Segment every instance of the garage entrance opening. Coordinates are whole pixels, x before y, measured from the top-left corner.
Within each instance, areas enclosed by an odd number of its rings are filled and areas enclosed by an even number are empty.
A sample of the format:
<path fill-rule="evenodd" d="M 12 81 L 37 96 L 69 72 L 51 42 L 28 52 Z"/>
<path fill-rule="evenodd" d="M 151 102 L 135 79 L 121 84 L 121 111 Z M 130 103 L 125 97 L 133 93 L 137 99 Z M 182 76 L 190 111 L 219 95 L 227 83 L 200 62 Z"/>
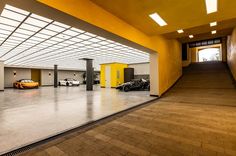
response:
<path fill-rule="evenodd" d="M 150 75 L 149 64 L 150 54 L 146 52 L 148 49 L 124 39 L 111 33 L 107 32 L 104 35 L 104 30 L 91 25 L 91 29 L 95 29 L 95 31 L 90 30 L 89 32 L 81 29 L 82 22 L 64 14 L 65 18 L 60 18 L 60 22 L 55 20 L 56 17 L 52 18 L 44 17 L 6 4 L 0 16 L 0 60 L 4 60 L 5 70 L 4 75 L 5 87 L 12 87 L 14 82 L 17 82 L 21 85 L 31 86 L 38 83 L 46 87 L 40 87 L 37 89 L 15 89 L 11 88 L 5 89 L 4 93 L 0 92 L 0 127 L 1 131 L 0 140 L 5 140 L 0 143 L 0 155 L 9 151 L 55 135 L 80 126 L 106 117 L 147 102 L 156 99 L 156 97 L 151 97 L 149 92 L 150 86 L 147 80 L 141 79 L 149 79 Z M 93 86 L 94 90 L 87 92 L 85 86 L 82 82 L 92 77 L 85 76 L 86 64 L 81 58 L 93 59 L 94 75 L 94 84 L 102 83 Z M 133 74 L 134 81 L 124 84 L 124 68 L 133 68 Z M 37 9 L 47 13 L 47 15 L 58 15 L 55 10 Z M 57 79 L 53 69 L 54 65 L 58 65 L 58 77 Z M 59 88 L 53 88 L 56 78 L 58 81 Z M 105 68 L 101 68 L 101 64 L 110 64 L 110 67 Z M 68 25 L 65 23 L 70 23 L 73 21 L 74 25 Z M 115 89 L 121 85 L 126 87 Z M 28 79 L 22 83 L 21 79 Z M 35 82 L 27 81 L 31 78 Z M 89 23 L 85 23 L 87 28 Z"/>
<path fill-rule="evenodd" d="M 209 48 L 205 49 L 199 50 L 198 54 L 199 62 L 203 62 L 214 61 L 219 61 L 223 60 L 221 59 L 222 57 L 220 55 L 220 48 Z"/>

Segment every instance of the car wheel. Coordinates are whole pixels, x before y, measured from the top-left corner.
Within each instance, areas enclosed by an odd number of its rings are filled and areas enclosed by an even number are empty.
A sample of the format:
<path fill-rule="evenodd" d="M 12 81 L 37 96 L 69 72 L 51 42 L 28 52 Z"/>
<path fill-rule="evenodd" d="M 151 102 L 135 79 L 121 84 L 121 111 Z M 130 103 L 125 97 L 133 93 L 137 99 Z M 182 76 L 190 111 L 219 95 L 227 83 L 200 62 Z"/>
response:
<path fill-rule="evenodd" d="M 66 86 L 69 86 L 69 83 L 67 81 Z"/>
<path fill-rule="evenodd" d="M 128 86 L 124 86 L 123 90 L 126 92 L 130 91 L 130 87 Z"/>
<path fill-rule="evenodd" d="M 61 83 L 59 81 L 59 86 L 61 86 Z"/>

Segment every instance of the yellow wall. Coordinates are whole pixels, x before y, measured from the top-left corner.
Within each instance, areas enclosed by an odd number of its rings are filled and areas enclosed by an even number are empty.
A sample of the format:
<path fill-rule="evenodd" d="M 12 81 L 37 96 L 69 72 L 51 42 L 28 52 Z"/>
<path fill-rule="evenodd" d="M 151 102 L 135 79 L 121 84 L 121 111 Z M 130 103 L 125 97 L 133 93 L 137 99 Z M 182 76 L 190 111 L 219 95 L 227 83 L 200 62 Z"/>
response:
<path fill-rule="evenodd" d="M 41 84 L 41 70 L 39 69 L 31 69 L 31 79 L 36 82 L 39 82 L 40 86 Z"/>
<path fill-rule="evenodd" d="M 101 87 L 105 87 L 105 65 L 101 65 L 100 68 L 100 85 Z"/>
<path fill-rule="evenodd" d="M 113 63 L 109 64 L 102 64 L 101 67 L 101 75 L 100 82 L 101 80 L 100 85 L 102 87 L 106 87 L 106 83 L 105 81 L 107 72 L 106 74 L 106 66 L 110 66 L 111 70 L 110 72 L 111 76 L 111 87 L 116 87 L 121 84 L 124 83 L 124 68 L 127 68 L 128 66 L 127 64 Z M 121 73 L 118 76 L 117 72 Z"/>
<path fill-rule="evenodd" d="M 182 74 L 182 47 L 180 43 L 176 40 L 168 40 L 161 36 L 154 36 L 156 37 L 152 37 L 152 42 L 156 49 L 157 49 L 159 55 L 158 58 L 159 69 L 158 67 L 159 73 L 159 95 L 163 94 L 168 89 L 175 83 Z"/>
<path fill-rule="evenodd" d="M 235 80 L 236 80 L 236 28 L 234 28 L 234 29 L 231 36 L 228 38 L 227 47 L 227 62 L 230 69 Z"/>
<path fill-rule="evenodd" d="M 100 7 L 88 0 L 37 0 L 49 6 L 50 6 L 75 17 L 85 21 L 91 24 L 101 28 L 119 36 L 143 46 L 158 52 L 159 62 L 157 70 L 159 69 L 158 73 L 159 77 L 159 86 L 158 90 L 160 95 L 173 85 L 176 81 L 182 74 L 182 69 L 181 48 L 180 43 L 176 40 L 170 40 L 166 39 L 162 36 L 149 36 L 145 34 L 141 31 L 137 29 L 115 16 Z"/>

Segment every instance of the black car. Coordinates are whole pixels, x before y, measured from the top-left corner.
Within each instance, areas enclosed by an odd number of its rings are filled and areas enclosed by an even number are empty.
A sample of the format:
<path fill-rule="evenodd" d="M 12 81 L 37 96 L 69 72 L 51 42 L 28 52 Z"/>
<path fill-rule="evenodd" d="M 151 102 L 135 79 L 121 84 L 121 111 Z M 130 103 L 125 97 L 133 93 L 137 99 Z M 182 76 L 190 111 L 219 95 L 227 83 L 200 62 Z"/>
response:
<path fill-rule="evenodd" d="M 120 89 L 119 90 L 127 92 L 133 90 L 150 90 L 150 82 L 149 80 L 141 79 L 135 79 L 131 81 L 123 84 L 116 87 L 116 89 Z"/>

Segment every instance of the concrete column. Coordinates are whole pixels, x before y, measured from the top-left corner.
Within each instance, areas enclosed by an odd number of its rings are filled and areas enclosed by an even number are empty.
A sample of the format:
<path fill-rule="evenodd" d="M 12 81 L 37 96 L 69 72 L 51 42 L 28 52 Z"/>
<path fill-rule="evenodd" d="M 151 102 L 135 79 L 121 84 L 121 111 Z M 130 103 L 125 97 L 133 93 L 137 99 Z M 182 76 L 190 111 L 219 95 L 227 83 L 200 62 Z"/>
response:
<path fill-rule="evenodd" d="M 4 91 L 4 61 L 0 60 L 0 91 Z"/>
<path fill-rule="evenodd" d="M 150 95 L 153 96 L 160 96 L 159 93 L 159 73 L 158 75 L 159 71 L 158 73 L 159 68 L 158 61 L 158 53 L 153 53 L 155 52 L 151 53 L 150 54 Z"/>
<path fill-rule="evenodd" d="M 92 62 L 93 64 L 93 60 L 91 59 L 86 59 L 86 90 L 88 91 L 92 91 L 93 89 L 93 73 L 94 71 L 93 66 Z"/>
<path fill-rule="evenodd" d="M 54 88 L 57 88 L 58 86 L 58 65 L 54 65 Z"/>

